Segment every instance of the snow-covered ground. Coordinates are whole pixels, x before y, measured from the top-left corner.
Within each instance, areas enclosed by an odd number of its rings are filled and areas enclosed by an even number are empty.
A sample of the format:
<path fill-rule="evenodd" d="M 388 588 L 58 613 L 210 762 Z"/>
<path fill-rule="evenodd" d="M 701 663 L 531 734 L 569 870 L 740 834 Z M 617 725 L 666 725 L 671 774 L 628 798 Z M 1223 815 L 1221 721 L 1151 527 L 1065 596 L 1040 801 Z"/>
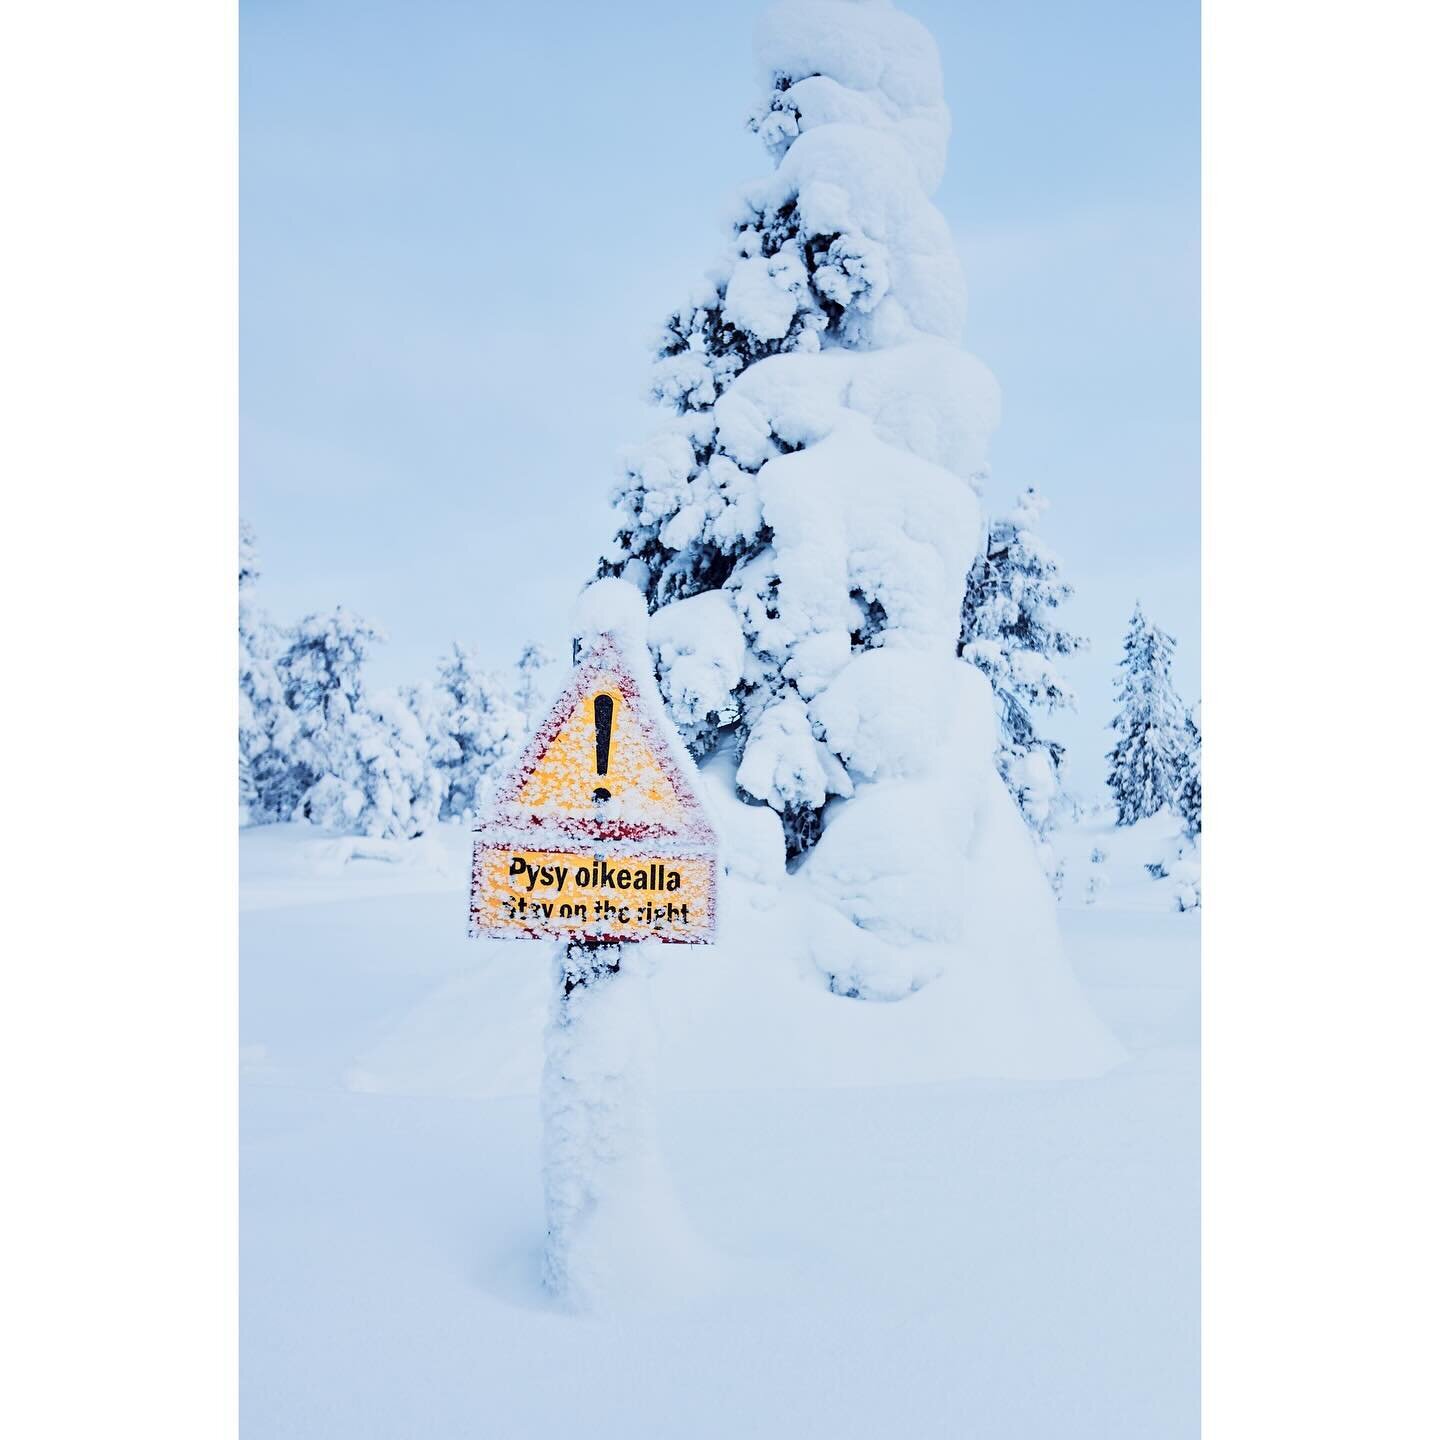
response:
<path fill-rule="evenodd" d="M 548 970 L 543 947 L 466 940 L 468 835 L 450 827 L 411 845 L 324 837 L 308 827 L 273 826 L 242 833 L 242 1394 L 245 1437 L 370 1437 L 945 1437 L 1156 1440 L 1198 1432 L 1198 911 L 1176 912 L 1168 879 L 1152 880 L 1128 853 L 1169 839 L 1096 826 L 1065 833 L 1056 848 L 1108 878 L 1103 887 L 1067 883 L 1060 916 L 1069 956 L 1090 1002 L 1126 1055 L 1098 1079 L 971 1080 L 923 992 L 893 1006 L 827 995 L 757 927 L 726 947 L 666 951 L 653 987 L 661 1031 L 661 1129 L 666 1161 L 691 1225 L 719 1260 L 710 1282 L 667 1306 L 582 1319 L 553 1308 L 538 1284 L 542 1215 L 537 1087 Z"/>
<path fill-rule="evenodd" d="M 1199 905 L 1201 894 L 1200 837 L 1187 838 L 1181 820 L 1167 809 L 1125 828 L 1116 828 L 1110 805 L 1095 805 L 1078 821 L 1055 830 L 1050 842 L 1049 868 L 1059 870 L 1062 905 L 1081 905 L 1126 911 L 1190 911 Z"/>

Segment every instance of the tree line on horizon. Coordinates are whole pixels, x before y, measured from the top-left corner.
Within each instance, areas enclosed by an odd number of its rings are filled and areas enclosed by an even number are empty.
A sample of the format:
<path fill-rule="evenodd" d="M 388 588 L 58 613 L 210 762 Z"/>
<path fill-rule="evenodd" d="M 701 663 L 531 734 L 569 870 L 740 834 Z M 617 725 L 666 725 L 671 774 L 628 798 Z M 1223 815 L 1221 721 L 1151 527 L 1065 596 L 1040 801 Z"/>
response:
<path fill-rule="evenodd" d="M 254 589 L 260 574 L 253 531 L 241 521 L 239 569 L 239 806 L 242 825 L 304 820 L 332 830 L 386 838 L 415 838 L 437 822 L 463 820 L 476 814 L 488 800 L 490 786 L 516 756 L 537 719 L 539 675 L 552 659 L 539 645 L 526 645 L 509 676 L 481 666 L 474 650 L 455 642 L 428 683 L 377 690 L 366 681 L 366 660 L 384 632 L 346 608 L 308 615 L 289 628 L 275 624 L 254 602 Z"/>
<path fill-rule="evenodd" d="M 304 820 L 336 831 L 412 839 L 437 822 L 463 821 L 477 814 L 539 720 L 540 674 L 554 660 L 542 647 L 526 645 L 509 675 L 480 665 L 474 650 L 455 642 L 427 683 L 377 691 L 366 683 L 365 662 L 384 632 L 346 608 L 308 615 L 291 627 L 278 626 L 254 602 L 260 572 L 253 530 L 242 520 L 239 572 L 239 799 L 242 825 Z M 1074 693 L 1059 663 L 1090 643 L 1057 623 L 1053 614 L 1073 593 L 1054 555 L 1035 532 L 1047 502 L 1030 486 L 1011 511 L 993 518 L 968 578 L 955 653 L 985 674 L 994 694 L 998 725 L 995 766 L 1040 845 L 1075 803 L 1064 787 L 1066 747 L 1040 733 L 1035 717 L 1074 707 Z M 1138 600 L 1124 641 L 1107 778 L 1119 827 L 1170 809 L 1193 838 L 1201 829 L 1199 707 L 1184 708 L 1169 677 L 1175 639 L 1146 618 Z"/>

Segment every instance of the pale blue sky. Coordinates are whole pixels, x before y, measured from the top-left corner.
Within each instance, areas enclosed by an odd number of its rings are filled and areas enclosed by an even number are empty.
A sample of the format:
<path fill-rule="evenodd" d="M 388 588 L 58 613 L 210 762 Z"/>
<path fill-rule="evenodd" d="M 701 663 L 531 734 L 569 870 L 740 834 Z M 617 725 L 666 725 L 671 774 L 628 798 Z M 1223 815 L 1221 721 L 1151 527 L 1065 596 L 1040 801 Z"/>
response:
<path fill-rule="evenodd" d="M 421 678 L 453 637 L 506 662 L 531 638 L 562 648 L 567 612 L 607 536 L 614 453 L 654 424 L 644 399 L 650 336 L 720 247 L 734 188 L 770 163 L 743 120 L 757 92 L 749 35 L 762 0 L 492 5 L 479 0 L 243 0 L 241 11 L 241 510 L 258 529 L 265 572 L 259 599 L 279 619 L 343 603 L 381 623 L 391 635 L 374 668 L 379 682 Z M 1187 701 L 1199 691 L 1199 14 L 1191 0 L 913 0 L 940 45 L 955 130 L 939 202 L 954 230 L 971 285 L 967 345 L 995 371 L 1005 396 L 987 501 L 1003 504 L 1032 482 L 1053 501 L 1045 531 L 1077 589 L 1069 620 L 1094 638 L 1094 652 L 1072 664 L 1081 710 L 1050 727 L 1070 745 L 1076 783 L 1099 786 L 1111 707 L 1109 678 L 1135 597 L 1180 640 L 1176 676 Z"/>

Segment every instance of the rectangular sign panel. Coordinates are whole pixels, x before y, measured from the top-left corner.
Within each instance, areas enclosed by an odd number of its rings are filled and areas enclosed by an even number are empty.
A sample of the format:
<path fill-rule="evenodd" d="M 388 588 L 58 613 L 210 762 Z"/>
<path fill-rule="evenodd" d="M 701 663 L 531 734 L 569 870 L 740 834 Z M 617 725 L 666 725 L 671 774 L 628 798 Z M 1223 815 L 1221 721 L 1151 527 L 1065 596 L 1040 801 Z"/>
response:
<path fill-rule="evenodd" d="M 607 943 L 652 939 L 672 943 L 712 944 L 714 938 L 715 862 L 712 854 L 619 853 L 610 845 L 590 849 L 530 848 L 497 843 L 480 838 L 473 857 L 471 927 L 474 936 L 494 938 L 584 940 Z"/>

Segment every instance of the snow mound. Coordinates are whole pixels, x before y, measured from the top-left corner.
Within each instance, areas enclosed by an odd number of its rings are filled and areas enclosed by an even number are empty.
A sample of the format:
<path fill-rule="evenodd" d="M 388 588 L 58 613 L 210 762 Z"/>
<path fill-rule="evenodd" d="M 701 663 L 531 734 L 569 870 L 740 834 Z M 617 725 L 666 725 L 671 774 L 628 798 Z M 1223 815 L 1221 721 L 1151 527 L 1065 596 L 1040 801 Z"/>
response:
<path fill-rule="evenodd" d="M 243 829 L 240 853 L 240 910 L 274 909 L 380 896 L 438 892 L 448 894 L 464 883 L 469 871 L 469 836 L 457 826 L 439 825 L 413 841 L 328 832 L 306 822 L 262 825 Z"/>
<path fill-rule="evenodd" d="M 723 750 L 699 771 L 704 801 L 719 834 L 719 939 L 713 947 L 665 947 L 654 959 L 651 987 L 659 1037 L 659 1080 L 670 1091 L 821 1089 L 978 1079 L 1056 1080 L 1101 1074 L 1126 1056 L 1092 1011 L 1060 951 L 1053 895 L 1028 850 L 1031 841 L 997 774 L 985 770 L 980 809 L 941 804 L 920 834 L 887 837 L 909 843 L 900 854 L 865 835 L 871 825 L 861 801 L 844 808 L 800 877 L 786 874 L 780 819 L 769 806 L 748 803 L 736 792 L 733 753 Z M 546 950 L 496 942 L 463 945 L 457 929 L 457 970 L 355 1060 L 350 1085 L 377 1093 L 482 1098 L 536 1094 L 541 1076 L 543 1019 L 554 988 Z M 932 860 L 935 833 L 971 814 L 964 895 Z M 843 973 L 847 967 L 870 987 L 906 995 L 900 1004 L 856 1004 L 826 978 L 826 966 Z M 891 899 L 918 905 L 907 925 L 927 942 L 915 945 L 891 928 L 867 929 L 866 896 L 878 912 L 893 913 Z M 917 956 L 930 958 L 934 970 L 912 994 Z"/>
<path fill-rule="evenodd" d="M 671 717 L 682 727 L 725 714 L 733 708 L 732 696 L 743 674 L 745 641 L 735 614 L 722 592 L 710 591 L 676 602 L 657 611 L 649 623 L 648 638 L 659 676 L 659 685 Z"/>

